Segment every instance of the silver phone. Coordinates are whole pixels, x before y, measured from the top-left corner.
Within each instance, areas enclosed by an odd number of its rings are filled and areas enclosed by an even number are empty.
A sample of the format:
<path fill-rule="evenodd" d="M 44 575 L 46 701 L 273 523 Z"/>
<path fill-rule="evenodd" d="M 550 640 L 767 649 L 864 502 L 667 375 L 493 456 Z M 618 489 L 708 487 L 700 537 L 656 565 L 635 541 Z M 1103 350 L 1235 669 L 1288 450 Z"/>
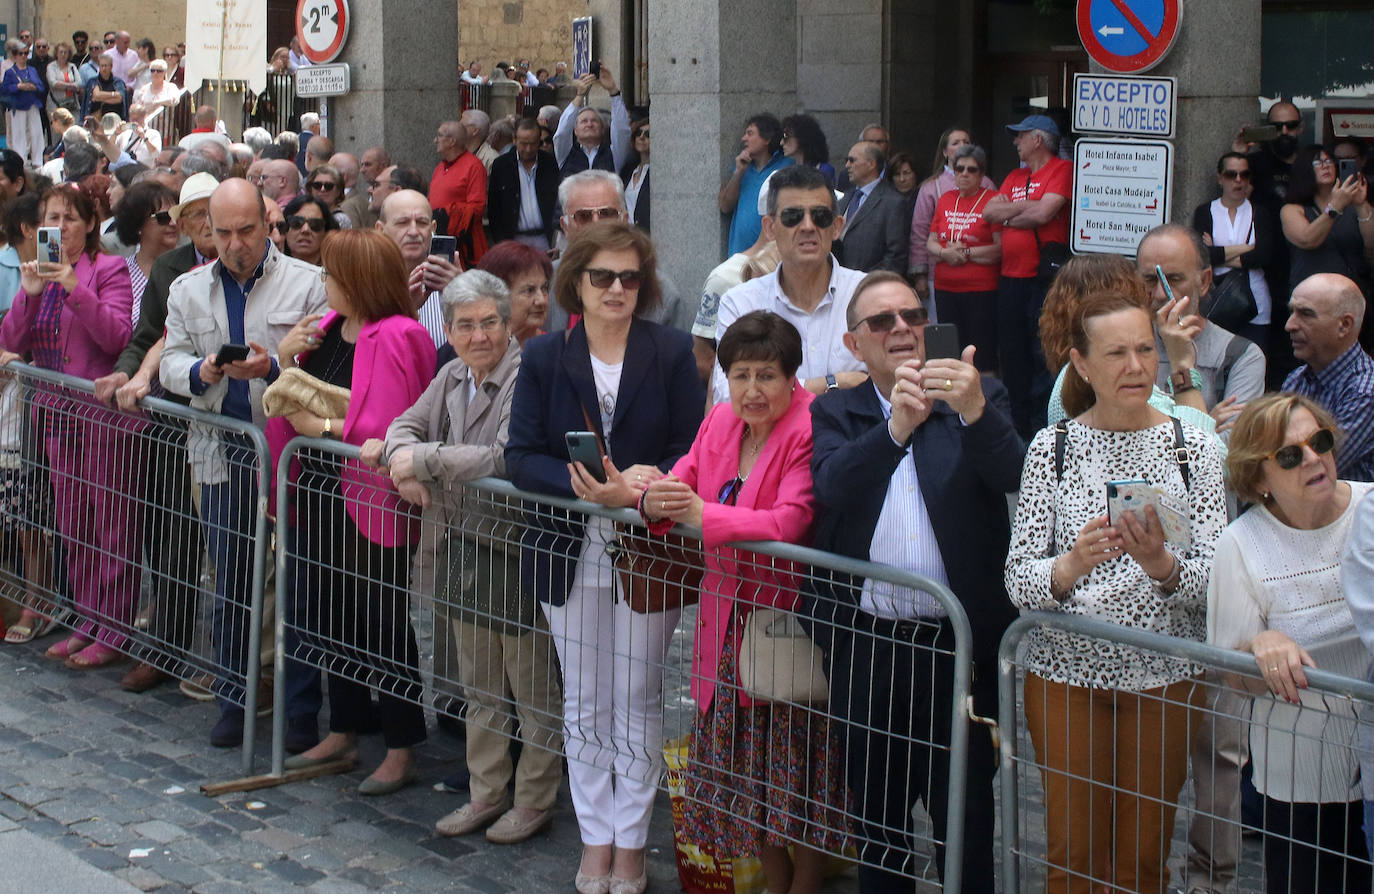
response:
<path fill-rule="evenodd" d="M 37 232 L 37 241 L 38 249 L 37 260 L 57 264 L 62 262 L 62 239 L 60 227 L 40 227 Z"/>

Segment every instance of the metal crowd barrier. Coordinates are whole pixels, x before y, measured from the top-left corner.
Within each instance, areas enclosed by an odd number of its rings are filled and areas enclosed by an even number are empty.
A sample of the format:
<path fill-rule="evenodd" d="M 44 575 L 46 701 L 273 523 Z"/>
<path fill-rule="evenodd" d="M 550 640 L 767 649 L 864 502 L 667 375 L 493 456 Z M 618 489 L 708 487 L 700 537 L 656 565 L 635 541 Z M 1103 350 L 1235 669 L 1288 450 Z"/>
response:
<path fill-rule="evenodd" d="M 691 695 L 693 646 L 706 604 L 654 615 L 612 610 L 630 633 L 592 659 L 612 667 L 611 683 L 645 687 L 657 715 L 657 681 L 662 680 L 662 712 L 620 743 L 617 769 L 653 786 L 664 786 L 665 744 L 683 766 L 684 791 L 674 793 L 674 814 L 719 815 L 695 808 L 706 803 L 737 818 L 755 836 L 770 811 L 773 833 L 793 843 L 804 838 L 824 850 L 916 880 L 934 878 L 932 851 L 944 847 L 943 881 L 958 891 L 962 864 L 971 642 L 967 617 L 948 589 L 918 576 L 785 543 L 741 543 L 725 548 L 734 584 L 805 593 L 801 623 L 825 649 L 830 702 L 769 702 L 734 710 L 734 722 L 699 712 Z M 420 524 L 416 553 L 373 545 L 360 534 L 344 502 L 352 499 L 355 512 L 385 490 L 355 462 L 359 449 L 336 441 L 298 438 L 287 444 L 277 463 L 278 530 L 276 624 L 277 652 L 272 771 L 282 776 L 293 662 L 327 673 L 330 688 L 342 683 L 355 712 L 362 712 L 361 686 L 383 695 L 382 716 L 395 718 L 435 700 L 435 710 L 458 712 L 456 699 L 466 699 L 469 749 L 478 733 L 523 740 L 522 762 L 540 751 L 556 776 L 564 748 L 570 765 L 606 766 L 608 742 L 564 723 L 558 667 L 587 657 L 576 650 L 597 645 L 576 632 L 602 621 L 618 589 L 575 609 L 552 610 L 536 602 L 518 561 L 553 564 L 579 545 L 556 535 L 569 520 L 583 519 L 602 537 L 618 522 L 643 533 L 637 513 L 522 491 L 507 481 L 484 478 L 431 494 L 459 509 L 451 525 Z M 918 590 L 949 620 L 852 627 L 853 610 L 824 596 L 827 587 L 846 574 Z M 908 781 L 947 806 L 945 836 L 936 836 L 925 805 L 887 797 L 888 788 Z M 772 749 L 782 740 L 799 744 L 805 778 L 796 789 L 770 771 L 789 763 Z M 770 737 L 765 752 L 739 755 L 731 732 L 767 723 Z M 367 522 L 371 531 L 404 532 L 415 521 L 408 508 L 374 512 Z M 579 572 L 588 585 L 611 589 L 614 550 Z M 496 640 L 521 663 L 510 685 L 484 652 Z M 907 729 L 885 734 L 902 698 L 925 710 Z M 889 756 L 904 747 L 915 752 L 911 768 Z M 863 798 L 845 779 L 874 780 Z M 579 686 L 595 711 L 603 691 Z M 993 842 L 976 842 L 993 864 Z M 676 568 L 662 571 L 664 581 L 676 579 Z M 695 729 L 695 744 L 682 742 Z"/>
<path fill-rule="evenodd" d="M 1002 641 L 999 664 L 1000 787 L 1002 886 L 1005 891 L 1156 890 L 1150 877 L 1181 891 L 1265 890 L 1264 871 L 1290 881 L 1269 880 L 1269 890 L 1370 891 L 1371 866 L 1360 816 L 1361 712 L 1374 704 L 1374 684 L 1319 669 L 1305 668 L 1308 684 L 1296 706 L 1272 697 L 1258 672 L 1254 655 L 1063 613 L 1029 613 L 1012 624 Z M 1025 658 L 1027 639 L 1049 636 L 1057 659 L 1107 656 L 1120 668 L 1163 668 L 1182 682 L 1175 688 L 1136 693 L 1109 689 L 1077 690 L 1088 715 L 1058 716 L 1046 694 L 1040 712 L 1027 707 L 1026 686 L 1053 693 Z M 1359 637 L 1349 636 L 1310 651 L 1318 665 L 1368 661 Z M 1053 756 L 1056 733 L 1068 742 L 1068 766 Z M 1113 854 L 1112 825 L 1135 839 Z M 1259 793 L 1243 791 L 1242 767 L 1248 763 Z M 1364 727 L 1365 749 L 1374 744 L 1374 728 Z M 1058 793 L 1058 805 L 1046 803 L 1046 786 Z M 1302 837 L 1314 830 L 1322 840 L 1311 846 Z M 1143 853 L 1157 839 L 1159 851 Z M 1319 798 L 1307 798 L 1315 784 Z"/>
<path fill-rule="evenodd" d="M 154 665 L 177 679 L 214 681 L 211 690 L 246 711 L 242 759 L 245 775 L 252 770 L 260 661 L 246 658 L 260 655 L 265 562 L 270 548 L 270 525 L 264 510 L 269 471 L 267 443 L 261 430 L 250 424 L 149 396 L 141 402 L 142 412 L 126 413 L 97 402 L 91 381 L 15 362 L 0 373 L 0 531 L 5 533 L 8 597 L 22 605 L 29 601 L 64 627 L 85 632 L 127 656 Z M 222 472 L 251 482 L 261 497 L 239 511 L 210 517 L 195 502 L 191 472 L 213 454 Z M 212 574 L 204 574 L 207 540 L 229 553 L 247 577 L 231 604 L 216 605 Z M 238 658 L 228 666 L 215 656 L 214 641 L 231 645 Z"/>
<path fill-rule="evenodd" d="M 251 116 L 250 124 L 264 127 L 275 137 L 282 131 L 300 132 L 300 116 L 307 111 L 318 111 L 318 99 L 304 99 L 295 95 L 295 73 L 268 71 L 264 94 L 253 94 L 247 106 L 255 112 Z M 260 115 L 258 101 L 262 95 L 270 99 L 271 107 Z"/>
<path fill-rule="evenodd" d="M 459 85 L 460 99 L 460 111 L 474 109 L 490 113 L 492 94 L 491 86 L 487 84 L 471 84 L 461 81 Z"/>

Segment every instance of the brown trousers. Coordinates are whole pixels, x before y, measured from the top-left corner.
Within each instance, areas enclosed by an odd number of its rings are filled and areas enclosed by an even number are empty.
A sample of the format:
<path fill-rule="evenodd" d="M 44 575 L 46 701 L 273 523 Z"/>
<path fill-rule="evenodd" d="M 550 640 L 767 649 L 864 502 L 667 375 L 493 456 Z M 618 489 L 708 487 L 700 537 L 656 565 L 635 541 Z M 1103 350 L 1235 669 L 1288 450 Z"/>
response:
<path fill-rule="evenodd" d="M 1165 892 L 1169 877 L 1167 866 L 1178 794 L 1187 776 L 1189 740 L 1203 693 L 1190 679 L 1143 692 L 1095 689 L 1052 682 L 1028 672 L 1023 690 L 1027 724 L 1045 788 L 1048 873 L 1045 890 L 1049 894 L 1091 892 L 1110 885 L 1115 889 L 1140 892 Z"/>

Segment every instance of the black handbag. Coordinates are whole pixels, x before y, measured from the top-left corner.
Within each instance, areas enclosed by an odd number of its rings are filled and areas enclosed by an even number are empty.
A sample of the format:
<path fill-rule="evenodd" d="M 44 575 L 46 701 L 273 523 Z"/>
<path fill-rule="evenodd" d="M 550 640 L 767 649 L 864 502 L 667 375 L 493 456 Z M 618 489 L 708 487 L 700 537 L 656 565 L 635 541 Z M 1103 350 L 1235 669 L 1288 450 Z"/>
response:
<path fill-rule="evenodd" d="M 1050 286 L 1061 268 L 1073 255 L 1071 248 L 1068 244 L 1060 242 L 1042 242 L 1039 236 L 1038 228 L 1032 228 L 1032 233 L 1036 241 L 1039 259 L 1037 273 L 1038 280 L 1046 289 Z M 1031 173 L 1027 169 L 1026 186 L 1026 193 L 1029 197 Z"/>
<path fill-rule="evenodd" d="M 1220 327 L 1234 333 L 1255 317 L 1259 310 L 1250 283 L 1249 270 L 1236 269 L 1215 280 L 1209 293 L 1200 304 L 1200 311 L 1205 318 Z"/>

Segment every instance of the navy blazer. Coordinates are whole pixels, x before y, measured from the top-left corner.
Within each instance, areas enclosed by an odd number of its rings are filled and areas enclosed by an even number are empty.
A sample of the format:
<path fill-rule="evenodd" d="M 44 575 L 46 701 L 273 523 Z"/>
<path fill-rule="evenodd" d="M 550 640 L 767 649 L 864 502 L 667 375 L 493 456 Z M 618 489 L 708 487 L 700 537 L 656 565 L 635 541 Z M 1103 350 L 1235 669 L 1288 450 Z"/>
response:
<path fill-rule="evenodd" d="M 521 200 L 521 184 L 516 151 L 512 149 L 493 161 L 488 182 L 488 198 L 487 211 L 492 244 L 515 238 L 519 231 Z M 535 170 L 535 193 L 541 216 L 542 231 L 551 248 L 558 224 L 557 195 L 560 178 L 557 163 L 552 153 L 542 151 L 538 154 Z"/>
<path fill-rule="evenodd" d="M 656 465 L 666 473 L 690 448 L 703 418 L 705 393 L 697 370 L 689 334 L 637 318 L 631 325 L 609 439 L 603 431 L 584 323 L 566 332 L 552 332 L 529 340 L 523 347 L 521 368 L 516 381 L 505 457 L 509 479 L 521 489 L 572 498 L 565 433 L 587 430 L 582 407 L 607 445 L 612 462 L 621 470 L 638 463 Z M 540 601 L 562 606 L 571 587 L 586 521 L 586 515 L 541 507 L 528 513 L 521 558 L 522 576 Z"/>
<path fill-rule="evenodd" d="M 930 417 L 914 431 L 908 447 L 894 445 L 872 379 L 855 388 L 822 394 L 812 405 L 814 448 L 812 466 L 817 513 L 816 548 L 868 561 L 873 534 L 887 493 L 889 480 L 909 448 L 915 460 L 920 487 L 952 589 L 968 613 L 974 641 L 974 662 L 981 692 L 996 692 L 996 656 L 1002 634 L 1017 614 L 1004 589 L 1004 566 L 1010 538 L 1009 512 L 1005 494 L 1019 489 L 1025 446 L 1012 424 L 1007 390 L 998 379 L 982 377 L 987 401 L 983 416 L 967 427 L 946 403 L 938 400 Z M 822 598 L 810 610 L 822 622 L 819 633 L 833 620 L 837 630 L 852 630 L 863 579 L 836 574 L 836 587 L 814 587 Z"/>

